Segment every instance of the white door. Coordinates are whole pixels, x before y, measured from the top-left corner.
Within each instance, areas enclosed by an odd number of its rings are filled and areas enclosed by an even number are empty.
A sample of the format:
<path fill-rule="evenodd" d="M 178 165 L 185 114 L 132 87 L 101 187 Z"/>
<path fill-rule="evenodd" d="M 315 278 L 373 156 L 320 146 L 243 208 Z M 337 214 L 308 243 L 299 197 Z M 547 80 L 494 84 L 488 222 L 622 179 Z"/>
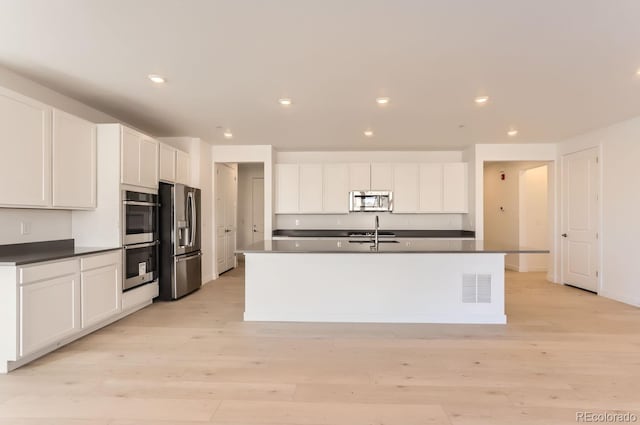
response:
<path fill-rule="evenodd" d="M 276 200 L 275 213 L 287 214 L 299 212 L 299 166 L 296 164 L 276 164 L 275 167 Z"/>
<path fill-rule="evenodd" d="M 80 330 L 79 309 L 79 274 L 75 274 L 46 280 L 36 283 L 20 286 L 20 353 L 22 357 L 56 342 Z"/>
<path fill-rule="evenodd" d="M 183 184 L 187 185 L 191 185 L 190 159 L 190 155 L 187 153 L 181 151 L 177 151 L 176 164 L 176 181 Z"/>
<path fill-rule="evenodd" d="M 158 177 L 159 143 L 153 139 L 141 138 L 140 141 L 139 154 L 140 158 L 139 167 L 139 184 L 145 187 L 158 189 Z"/>
<path fill-rule="evenodd" d="M 299 164 L 299 205 L 301 213 L 323 213 L 323 166 L 320 164 Z"/>
<path fill-rule="evenodd" d="M 598 288 L 598 272 L 599 256 L 598 237 L 599 215 L 598 203 L 600 187 L 599 182 L 598 152 L 596 148 L 563 156 L 562 163 L 563 168 L 562 225 L 562 277 L 564 283 L 592 291 L 597 292 Z"/>
<path fill-rule="evenodd" d="M 163 181 L 172 182 L 176 182 L 176 159 L 177 153 L 176 149 L 164 144 L 160 144 L 159 163 L 159 179 Z"/>
<path fill-rule="evenodd" d="M 252 242 L 255 243 L 264 240 L 264 178 L 253 178 L 252 181 Z"/>
<path fill-rule="evenodd" d="M 124 127 L 122 129 L 121 154 L 121 181 L 123 184 L 138 185 L 140 184 L 139 174 L 140 156 L 140 151 L 139 136 L 136 132 Z"/>
<path fill-rule="evenodd" d="M 235 256 L 234 252 L 236 243 L 235 239 L 236 235 L 236 185 L 237 181 L 234 169 L 230 166 L 225 164 L 216 164 L 216 201 L 215 205 L 216 211 L 216 245 L 217 273 L 220 274 L 230 269 L 235 267 Z"/>
<path fill-rule="evenodd" d="M 58 110 L 53 110 L 52 164 L 53 207 L 81 208 L 96 208 L 97 164 L 96 125 L 90 122 Z"/>
<path fill-rule="evenodd" d="M 349 191 L 348 187 L 349 179 L 349 172 L 347 164 L 325 164 L 323 167 L 323 212 L 328 213 L 348 214 L 349 210 Z"/>
<path fill-rule="evenodd" d="M 443 212 L 456 213 L 464 213 L 468 212 L 468 172 L 466 163 L 448 163 L 443 165 Z"/>
<path fill-rule="evenodd" d="M 393 210 L 396 213 L 414 213 L 418 212 L 419 198 L 419 194 L 418 183 L 419 179 L 418 170 L 418 164 L 393 164 L 393 181 L 394 185 L 393 192 L 393 201 L 394 205 Z"/>
<path fill-rule="evenodd" d="M 443 208 L 443 165 L 438 163 L 427 163 L 419 165 L 419 208 L 421 212 L 435 213 L 442 212 Z"/>
<path fill-rule="evenodd" d="M 371 190 L 376 191 L 391 191 L 393 188 L 393 169 L 392 164 L 372 163 L 370 169 L 370 182 Z"/>
<path fill-rule="evenodd" d="M 12 92 L 0 88 L 0 140 L 2 144 L 2 152 L 0 156 L 0 205 L 7 206 L 24 206 L 43 207 L 50 204 L 51 152 L 51 110 L 48 106 Z"/>
<path fill-rule="evenodd" d="M 349 185 L 348 187 L 349 191 L 367 191 L 371 189 L 371 165 L 368 163 L 351 163 L 348 165 L 349 171 Z"/>

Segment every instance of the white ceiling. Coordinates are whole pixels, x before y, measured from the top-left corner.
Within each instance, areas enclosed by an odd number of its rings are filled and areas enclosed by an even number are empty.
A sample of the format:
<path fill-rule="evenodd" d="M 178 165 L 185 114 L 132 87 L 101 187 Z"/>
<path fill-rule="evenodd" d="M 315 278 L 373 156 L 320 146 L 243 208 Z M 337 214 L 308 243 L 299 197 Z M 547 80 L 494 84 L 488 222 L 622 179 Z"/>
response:
<path fill-rule="evenodd" d="M 290 0 L 286 1 L 204 0 L 0 0 L 0 64 L 158 136 L 189 135 L 216 143 L 271 144 L 280 149 L 364 149 L 453 148 L 476 143 L 525 142 L 552 142 L 640 114 L 640 77 L 635 74 L 640 65 L 640 2 L 636 0 L 387 0 Z M 145 77 L 152 72 L 167 77 L 165 86 L 155 86 Z M 478 94 L 491 96 L 488 105 L 479 107 L 472 101 Z M 295 105 L 285 109 L 276 102 L 280 96 L 292 97 Z M 389 96 L 392 102 L 383 109 L 374 103 L 377 96 Z M 235 136 L 230 142 L 222 137 L 222 129 L 230 128 Z M 521 131 L 515 139 L 505 135 L 511 125 Z M 366 127 L 376 131 L 372 139 L 362 135 Z"/>

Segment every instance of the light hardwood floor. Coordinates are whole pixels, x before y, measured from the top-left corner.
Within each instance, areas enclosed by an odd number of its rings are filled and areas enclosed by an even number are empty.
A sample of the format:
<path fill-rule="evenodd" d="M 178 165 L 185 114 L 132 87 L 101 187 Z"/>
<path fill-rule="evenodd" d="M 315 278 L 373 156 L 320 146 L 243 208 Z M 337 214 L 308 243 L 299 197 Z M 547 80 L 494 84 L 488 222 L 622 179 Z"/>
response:
<path fill-rule="evenodd" d="M 640 310 L 574 289 L 545 282 L 543 274 L 507 273 L 507 303 L 508 325 L 431 325 L 243 323 L 243 270 L 238 268 L 179 302 L 159 303 L 0 378 L 0 425 L 191 425 L 209 423 L 221 425 L 292 425 L 549 424 L 575 423 L 576 411 L 628 410 L 640 415 Z"/>

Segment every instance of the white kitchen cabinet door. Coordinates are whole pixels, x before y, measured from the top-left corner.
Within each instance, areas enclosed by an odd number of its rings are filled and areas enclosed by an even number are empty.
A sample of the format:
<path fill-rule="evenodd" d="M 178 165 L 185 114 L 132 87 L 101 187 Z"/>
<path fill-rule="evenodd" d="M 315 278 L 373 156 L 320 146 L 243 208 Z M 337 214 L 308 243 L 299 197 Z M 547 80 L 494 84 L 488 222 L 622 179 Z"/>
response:
<path fill-rule="evenodd" d="M 393 181 L 393 168 L 392 164 L 372 163 L 371 166 L 371 190 L 376 191 L 392 191 L 394 186 Z"/>
<path fill-rule="evenodd" d="M 97 158 L 96 125 L 90 122 L 58 110 L 53 110 L 52 149 L 52 201 L 54 207 L 77 209 L 88 209 L 96 207 L 97 174 Z"/>
<path fill-rule="evenodd" d="M 394 184 L 393 193 L 393 213 L 417 213 L 419 206 L 419 196 L 418 181 L 419 179 L 418 164 L 393 164 L 393 180 Z"/>
<path fill-rule="evenodd" d="M 276 193 L 275 192 L 276 204 L 275 212 L 282 214 L 294 214 L 299 212 L 299 166 L 296 164 L 276 164 L 275 167 Z"/>
<path fill-rule="evenodd" d="M 117 314 L 121 311 L 121 296 L 122 292 L 121 275 L 122 274 L 121 267 L 120 253 L 114 254 L 109 254 L 104 256 L 108 263 L 99 267 L 81 272 L 81 315 L 82 319 L 81 326 L 84 329 L 101 322 Z"/>
<path fill-rule="evenodd" d="M 139 171 L 140 157 L 140 137 L 138 133 L 123 126 L 122 130 L 121 151 L 121 181 L 123 184 L 136 185 L 140 185 L 140 175 Z"/>
<path fill-rule="evenodd" d="M 299 167 L 300 176 L 299 193 L 299 204 L 301 213 L 323 213 L 323 168 L 321 164 L 300 164 Z"/>
<path fill-rule="evenodd" d="M 20 286 L 20 356 L 28 355 L 57 342 L 68 336 L 72 335 L 80 329 L 79 316 L 79 274 L 76 273 L 26 285 Z"/>
<path fill-rule="evenodd" d="M 443 211 L 443 165 L 439 163 L 429 163 L 427 164 L 420 164 L 419 169 L 419 211 L 427 213 L 438 213 Z"/>
<path fill-rule="evenodd" d="M 176 149 L 164 144 L 160 144 L 159 167 L 159 179 L 163 181 L 170 182 L 172 183 L 176 181 L 176 163 L 177 151 Z"/>
<path fill-rule="evenodd" d="M 177 150 L 176 171 L 176 182 L 187 185 L 191 185 L 190 164 L 190 155 L 184 152 Z"/>
<path fill-rule="evenodd" d="M 456 213 L 464 213 L 468 212 L 468 188 L 467 163 L 448 163 L 443 165 L 443 212 Z"/>
<path fill-rule="evenodd" d="M 0 88 L 0 144 L 2 151 L 0 158 L 0 192 L 0 206 L 6 206 L 47 207 L 51 202 L 51 107 L 5 89 Z"/>
<path fill-rule="evenodd" d="M 325 164 L 323 167 L 323 212 L 328 213 L 337 213 L 344 214 L 348 213 L 349 207 L 349 170 L 347 164 Z"/>
<path fill-rule="evenodd" d="M 371 189 L 371 164 L 367 163 L 348 163 L 349 173 L 349 184 L 348 191 L 367 191 Z"/>
<path fill-rule="evenodd" d="M 159 143 L 152 139 L 144 137 L 139 139 L 140 146 L 139 150 L 140 152 L 139 175 L 139 185 L 145 187 L 154 189 L 158 189 L 158 177 Z"/>

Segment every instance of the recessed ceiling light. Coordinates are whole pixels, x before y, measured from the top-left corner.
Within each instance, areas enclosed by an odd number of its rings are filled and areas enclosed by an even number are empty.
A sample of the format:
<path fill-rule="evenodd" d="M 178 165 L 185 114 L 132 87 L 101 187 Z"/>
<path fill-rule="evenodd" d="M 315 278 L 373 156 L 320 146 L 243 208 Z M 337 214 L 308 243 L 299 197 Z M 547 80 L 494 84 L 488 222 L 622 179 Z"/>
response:
<path fill-rule="evenodd" d="M 486 104 L 488 102 L 489 98 L 488 96 L 480 96 L 475 98 L 475 103 L 476 103 L 480 105 Z"/>
<path fill-rule="evenodd" d="M 224 130 L 223 136 L 227 139 L 231 139 L 233 136 L 232 132 L 230 130 L 226 130 L 225 132 Z"/>
<path fill-rule="evenodd" d="M 286 106 L 288 106 L 292 104 L 292 99 L 290 98 L 280 98 L 278 101 L 281 105 Z"/>
<path fill-rule="evenodd" d="M 507 133 L 508 136 L 513 137 L 517 135 L 518 134 L 518 130 L 516 129 L 510 129 Z"/>
<path fill-rule="evenodd" d="M 165 81 L 164 77 L 161 76 L 156 74 L 151 74 L 149 75 L 148 76 L 149 80 L 150 80 L 155 83 L 158 84 L 164 83 Z"/>
<path fill-rule="evenodd" d="M 370 137 L 371 137 L 375 134 L 374 133 L 372 130 L 368 129 L 363 132 L 365 136 Z"/>
<path fill-rule="evenodd" d="M 378 97 L 377 99 L 376 97 L 376 102 L 380 105 L 385 105 L 389 103 L 390 102 L 390 98 L 388 97 Z"/>

